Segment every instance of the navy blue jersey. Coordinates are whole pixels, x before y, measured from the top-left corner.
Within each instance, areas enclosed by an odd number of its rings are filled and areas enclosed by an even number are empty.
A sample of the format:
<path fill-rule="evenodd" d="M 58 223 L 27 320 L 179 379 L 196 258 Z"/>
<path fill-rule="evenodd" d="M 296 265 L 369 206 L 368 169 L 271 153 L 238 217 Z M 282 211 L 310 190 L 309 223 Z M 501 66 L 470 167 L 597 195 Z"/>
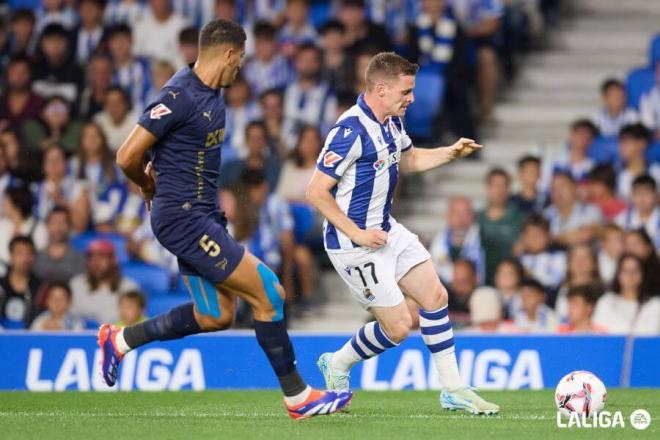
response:
<path fill-rule="evenodd" d="M 158 139 L 152 150 L 152 160 L 157 179 L 156 192 L 154 198 L 154 205 L 164 209 L 189 210 L 211 212 L 217 209 L 217 192 L 219 181 L 222 148 L 225 129 L 225 108 L 220 89 L 213 89 L 204 84 L 190 68 L 186 67 L 175 74 L 166 84 L 144 111 L 137 123 L 152 133 Z"/>

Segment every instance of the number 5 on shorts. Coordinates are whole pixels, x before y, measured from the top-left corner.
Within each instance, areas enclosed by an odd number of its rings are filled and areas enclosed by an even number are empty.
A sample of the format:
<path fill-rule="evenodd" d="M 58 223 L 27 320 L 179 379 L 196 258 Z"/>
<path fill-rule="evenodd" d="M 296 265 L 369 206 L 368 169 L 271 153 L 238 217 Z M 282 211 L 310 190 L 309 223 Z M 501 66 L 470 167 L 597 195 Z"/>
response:
<path fill-rule="evenodd" d="M 362 268 L 366 271 L 369 267 L 370 269 L 371 275 L 374 284 L 378 284 L 378 280 L 376 276 L 375 264 L 372 262 L 368 262 L 363 265 L 361 269 L 358 265 L 354 268 L 358 273 L 362 282 L 364 287 L 367 287 L 367 282 L 366 280 Z"/>

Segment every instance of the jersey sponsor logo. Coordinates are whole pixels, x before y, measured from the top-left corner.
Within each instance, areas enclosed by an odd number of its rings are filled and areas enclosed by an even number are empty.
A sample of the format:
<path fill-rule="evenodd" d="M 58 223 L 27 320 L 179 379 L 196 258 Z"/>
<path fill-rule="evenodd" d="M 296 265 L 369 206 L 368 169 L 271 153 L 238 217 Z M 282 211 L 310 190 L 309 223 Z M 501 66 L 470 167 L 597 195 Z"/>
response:
<path fill-rule="evenodd" d="M 150 114 L 150 119 L 154 119 L 159 120 L 164 116 L 171 114 L 172 112 L 165 104 L 161 103 L 151 109 Z"/>
<path fill-rule="evenodd" d="M 352 129 L 347 127 L 347 128 L 344 129 L 344 138 L 348 137 L 352 132 L 353 131 Z"/>
<path fill-rule="evenodd" d="M 210 147 L 218 144 L 222 142 L 223 142 L 224 138 L 225 130 L 223 129 L 219 129 L 212 132 L 208 133 L 207 132 L 207 137 L 205 143 L 205 147 Z"/>
<path fill-rule="evenodd" d="M 343 157 L 332 151 L 328 151 L 323 157 L 323 165 L 326 167 L 332 167 L 341 160 L 343 159 Z"/>

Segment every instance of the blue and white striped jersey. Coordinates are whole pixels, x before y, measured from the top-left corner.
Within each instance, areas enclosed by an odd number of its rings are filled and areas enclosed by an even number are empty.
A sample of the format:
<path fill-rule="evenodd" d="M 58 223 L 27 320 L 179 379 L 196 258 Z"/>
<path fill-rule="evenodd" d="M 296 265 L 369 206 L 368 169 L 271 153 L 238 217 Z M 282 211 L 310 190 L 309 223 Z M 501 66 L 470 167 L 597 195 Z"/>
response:
<path fill-rule="evenodd" d="M 394 220 L 390 217 L 390 212 L 394 190 L 398 179 L 398 164 L 401 153 L 412 149 L 412 141 L 405 131 L 401 119 L 393 116 L 386 119 L 385 123 L 380 124 L 364 100 L 361 94 L 356 104 L 343 114 L 328 134 L 325 145 L 319 156 L 317 167 L 320 171 L 338 180 L 332 193 L 340 209 L 362 229 L 378 229 L 389 231 Z M 326 220 L 324 224 L 324 240 L 326 249 L 330 252 L 352 250 L 359 247 L 333 225 Z"/>

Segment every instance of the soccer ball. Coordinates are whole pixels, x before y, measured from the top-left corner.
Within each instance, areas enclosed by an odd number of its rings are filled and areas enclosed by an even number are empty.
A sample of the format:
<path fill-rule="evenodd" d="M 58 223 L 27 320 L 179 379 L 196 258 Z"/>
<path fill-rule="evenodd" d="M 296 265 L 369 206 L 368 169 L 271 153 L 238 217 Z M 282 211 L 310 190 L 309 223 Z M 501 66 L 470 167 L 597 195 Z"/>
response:
<path fill-rule="evenodd" d="M 558 384 L 555 391 L 555 402 L 559 411 L 566 417 L 570 417 L 571 413 L 588 416 L 598 413 L 604 409 L 607 394 L 606 389 L 602 381 L 595 375 L 588 371 L 575 371 L 568 374 L 561 379 Z"/>

